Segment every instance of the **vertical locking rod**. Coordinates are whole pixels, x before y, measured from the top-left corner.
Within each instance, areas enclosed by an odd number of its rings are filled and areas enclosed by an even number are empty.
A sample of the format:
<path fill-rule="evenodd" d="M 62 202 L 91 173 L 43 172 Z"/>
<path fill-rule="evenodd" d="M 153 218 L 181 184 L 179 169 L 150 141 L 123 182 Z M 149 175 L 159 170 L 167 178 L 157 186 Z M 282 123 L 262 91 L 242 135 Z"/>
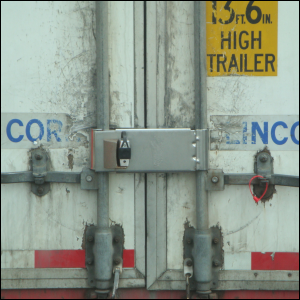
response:
<path fill-rule="evenodd" d="M 209 229 L 208 208 L 208 194 L 206 190 L 206 171 L 196 171 L 196 212 L 197 220 L 195 233 L 193 254 L 194 258 L 194 272 L 195 280 L 197 283 L 197 291 L 208 294 L 210 292 L 210 288 L 212 277 L 211 248 L 211 234 Z M 207 75 L 206 64 L 206 1 L 194 1 L 194 30 L 195 80 L 195 123 L 196 129 L 207 129 L 207 97 L 206 93 L 207 89 L 207 83 L 206 79 Z M 204 159 L 208 160 L 208 156 Z"/>
<path fill-rule="evenodd" d="M 95 274 L 96 288 L 100 293 L 110 288 L 112 284 L 111 281 L 112 277 L 113 257 L 112 234 L 109 225 L 109 173 L 99 173 L 98 176 L 97 213 L 97 228 L 95 234 L 94 254 L 95 260 Z M 109 79 L 108 56 L 108 1 L 96 1 L 96 56 L 97 78 L 97 97 L 96 102 L 97 128 L 105 130 L 109 130 Z"/>

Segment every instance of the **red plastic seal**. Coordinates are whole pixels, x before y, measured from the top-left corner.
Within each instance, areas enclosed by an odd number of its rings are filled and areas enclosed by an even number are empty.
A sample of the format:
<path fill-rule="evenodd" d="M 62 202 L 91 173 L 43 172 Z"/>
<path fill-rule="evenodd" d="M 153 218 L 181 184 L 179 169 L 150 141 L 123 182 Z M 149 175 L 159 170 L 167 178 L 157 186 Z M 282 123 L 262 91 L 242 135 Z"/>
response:
<path fill-rule="evenodd" d="M 268 183 L 267 181 L 265 189 L 264 191 L 260 198 L 259 198 L 252 193 L 251 187 L 251 183 L 253 179 L 258 178 L 264 178 L 264 177 L 260 175 L 255 175 L 257 176 L 252 177 L 249 182 L 249 189 L 252 196 L 255 202 L 258 203 L 265 195 L 268 189 Z"/>

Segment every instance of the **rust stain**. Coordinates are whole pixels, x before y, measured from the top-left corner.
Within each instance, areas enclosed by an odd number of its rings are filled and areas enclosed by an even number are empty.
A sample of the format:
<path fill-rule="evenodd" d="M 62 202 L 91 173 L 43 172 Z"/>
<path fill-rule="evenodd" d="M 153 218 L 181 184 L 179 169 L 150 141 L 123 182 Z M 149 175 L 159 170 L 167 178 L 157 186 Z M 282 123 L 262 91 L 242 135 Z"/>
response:
<path fill-rule="evenodd" d="M 68 165 L 71 170 L 73 169 L 74 163 L 74 159 L 73 154 L 69 153 L 68 156 Z"/>
<path fill-rule="evenodd" d="M 261 202 L 264 203 L 272 199 L 274 194 L 275 193 L 277 192 L 274 184 L 269 184 L 269 186 L 265 196 L 261 199 Z M 253 192 L 254 192 L 256 196 L 260 197 L 264 191 L 265 187 L 263 186 L 257 185 L 253 185 Z M 254 157 L 255 161 L 257 160 L 257 156 L 261 153 L 264 152 L 270 155 L 270 156 L 273 162 L 274 158 L 271 155 L 271 153 L 267 146 L 262 150 L 261 151 L 257 151 L 256 155 Z M 258 206 L 258 203 L 257 204 Z"/>
<path fill-rule="evenodd" d="M 184 224 L 184 228 L 186 229 L 194 226 L 191 226 L 190 222 L 186 217 L 186 220 Z"/>

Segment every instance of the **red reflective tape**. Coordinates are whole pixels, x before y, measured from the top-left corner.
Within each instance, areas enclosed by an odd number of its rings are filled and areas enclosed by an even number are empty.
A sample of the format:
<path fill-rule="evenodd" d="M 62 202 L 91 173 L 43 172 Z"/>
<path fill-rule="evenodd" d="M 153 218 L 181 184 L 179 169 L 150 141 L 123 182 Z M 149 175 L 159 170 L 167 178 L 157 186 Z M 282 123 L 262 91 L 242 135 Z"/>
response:
<path fill-rule="evenodd" d="M 35 250 L 35 268 L 86 268 L 85 263 L 85 250 Z M 123 250 L 123 268 L 135 268 L 135 254 L 133 249 L 128 250 Z"/>
<path fill-rule="evenodd" d="M 299 270 L 299 253 L 291 252 L 276 252 L 273 254 L 270 252 L 263 253 L 259 252 L 252 252 L 251 255 L 251 270 Z"/>
<path fill-rule="evenodd" d="M 35 268 L 85 268 L 85 250 L 35 250 Z"/>
<path fill-rule="evenodd" d="M 135 266 L 135 251 L 133 250 L 123 250 L 123 268 L 134 268 Z"/>
<path fill-rule="evenodd" d="M 90 299 L 87 296 L 88 290 L 84 289 L 25 289 L 20 290 L 16 289 L 17 290 L 1 290 L 1 299 Z"/>

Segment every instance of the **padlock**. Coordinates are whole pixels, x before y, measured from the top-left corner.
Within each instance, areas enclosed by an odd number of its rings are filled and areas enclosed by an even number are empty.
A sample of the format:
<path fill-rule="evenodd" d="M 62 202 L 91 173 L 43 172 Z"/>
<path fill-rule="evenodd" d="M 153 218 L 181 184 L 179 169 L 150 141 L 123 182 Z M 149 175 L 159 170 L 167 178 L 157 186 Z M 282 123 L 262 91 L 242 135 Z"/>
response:
<path fill-rule="evenodd" d="M 131 158 L 131 151 L 129 139 L 128 141 L 127 138 L 126 132 L 122 132 L 121 135 L 121 140 L 119 140 L 118 145 L 117 154 L 117 158 L 118 166 L 123 167 L 128 167 L 129 165 L 129 161 Z"/>

